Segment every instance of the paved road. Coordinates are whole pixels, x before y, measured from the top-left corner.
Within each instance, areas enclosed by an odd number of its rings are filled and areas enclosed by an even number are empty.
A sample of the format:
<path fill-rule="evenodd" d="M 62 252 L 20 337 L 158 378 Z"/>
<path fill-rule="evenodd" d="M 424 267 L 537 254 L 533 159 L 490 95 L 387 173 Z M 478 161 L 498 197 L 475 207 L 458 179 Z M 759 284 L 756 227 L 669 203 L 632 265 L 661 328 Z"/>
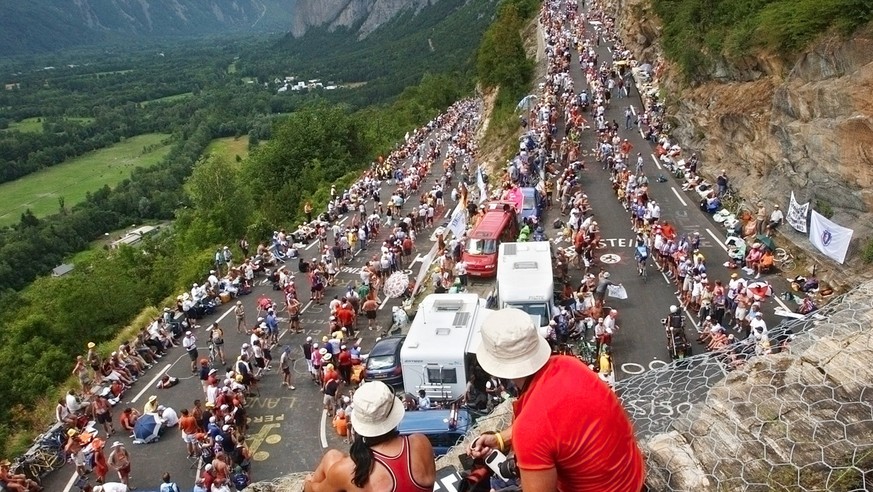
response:
<path fill-rule="evenodd" d="M 628 300 L 609 300 L 608 304 L 620 310 L 619 323 L 622 329 L 613 346 L 617 380 L 665 365 L 669 359 L 660 320 L 676 300 L 672 284 L 651 268 L 647 284 L 638 276 L 633 258 L 633 237 L 628 214 L 616 199 L 608 182 L 608 173 L 597 166 L 588 151 L 588 170 L 582 175 L 582 184 L 591 201 L 603 235 L 604 248 L 599 251 L 601 263 L 608 267 L 613 280 L 623 283 L 629 294 Z M 295 365 L 297 390 L 293 391 L 280 387 L 280 377 L 271 372 L 263 379 L 260 396 L 250 399 L 249 412 L 251 416 L 249 445 L 254 453 L 254 480 L 268 479 L 291 472 L 311 470 L 316 466 L 325 447 L 345 449 L 345 445 L 325 424 L 321 410 L 321 397 L 317 387 L 307 380 L 304 361 L 298 360 Z M 662 217 L 676 224 L 680 232 L 700 232 L 711 277 L 727 280 L 729 273 L 721 264 L 728 258 L 721 242 L 724 236 L 719 226 L 697 208 L 697 198 L 681 191 L 681 185 L 671 177 L 664 183 L 657 183 L 655 177 L 662 172 L 652 153 L 652 147 L 635 129 L 623 132 L 634 146 L 634 150 L 648 157 L 645 169 L 651 183 L 651 195 L 662 204 Z M 133 456 L 133 484 L 144 490 L 155 489 L 162 471 L 168 471 L 187 490 L 193 482 L 197 465 L 184 460 L 184 447 L 177 430 L 170 430 L 159 443 L 135 447 L 126 436 L 113 436 L 126 443 Z M 127 406 L 141 408 L 150 394 L 158 395 L 162 403 L 175 408 L 189 407 L 193 399 L 201 397 L 199 381 L 189 373 L 186 356 L 178 349 L 163 359 L 158 374 L 153 371 L 131 389 L 114 413 Z M 305 334 L 284 335 L 280 342 L 289 345 L 300 355 L 299 345 L 305 336 L 322 337 L 326 323 L 326 306 L 308 303 L 302 313 L 302 325 L 307 329 Z M 232 305 L 224 305 L 216 314 L 201 321 L 203 327 L 217 319 L 225 328 L 229 356 L 237 354 L 245 338 L 233 330 Z M 344 291 L 346 285 L 354 285 L 367 254 L 361 253 L 340 270 L 336 287 L 327 289 L 327 299 Z M 635 89 L 629 99 L 614 99 L 612 108 L 607 111 L 607 120 L 623 121 L 624 107 L 632 104 L 638 112 L 642 105 Z M 46 479 L 47 490 L 68 491 L 73 470 L 68 467 Z M 251 319 L 254 314 L 256 299 L 263 293 L 280 302 L 281 296 L 265 285 L 258 285 L 251 295 L 242 298 Z M 168 390 L 153 390 L 156 379 L 165 372 L 182 380 L 178 387 Z M 381 308 L 379 319 L 384 326 L 390 324 L 391 307 L 399 303 L 390 299 Z M 571 74 L 579 91 L 585 82 L 575 56 Z M 364 329 L 361 334 L 365 351 L 372 346 L 376 333 Z M 475 282 L 470 289 L 484 295 L 494 286 L 489 282 Z M 601 60 L 611 60 L 611 46 L 604 40 L 598 49 Z M 431 246 L 430 240 L 420 239 L 417 245 L 418 262 Z M 634 402 L 629 412 L 647 412 L 647 403 L 654 408 L 655 402 Z M 590 131 L 583 134 L 583 148 L 594 149 L 594 135 Z M 554 208 L 546 214 L 545 224 L 550 224 L 561 212 Z M 772 305 L 766 310 L 768 323 L 775 325 L 780 320 L 772 314 Z M 309 245 L 305 254 L 315 253 L 317 246 Z M 431 175 L 423 188 L 427 190 L 434 180 Z M 412 266 L 417 272 L 420 262 Z"/>
<path fill-rule="evenodd" d="M 660 319 L 666 316 L 671 304 L 678 304 L 674 285 L 650 264 L 648 282 L 638 276 L 634 256 L 634 233 L 631 227 L 629 214 L 617 199 L 609 181 L 609 173 L 594 160 L 596 133 L 587 129 L 582 136 L 583 159 L 588 165 L 581 177 L 581 184 L 590 201 L 602 232 L 604 247 L 599 251 L 600 265 L 611 273 L 611 280 L 623 283 L 628 293 L 628 300 L 607 299 L 607 304 L 619 310 L 619 325 L 621 329 L 613 344 L 617 380 L 665 365 L 670 360 Z M 723 228 L 698 207 L 699 197 L 693 192 L 684 192 L 680 183 L 655 158 L 653 145 L 644 139 L 640 128 L 625 129 L 621 124 L 620 136 L 627 139 L 633 146 L 632 156 L 640 151 L 646 160 L 643 168 L 650 182 L 649 195 L 661 205 L 663 221 L 672 222 L 680 234 L 698 232 L 701 237 L 701 250 L 706 259 L 708 277 L 712 279 L 720 279 L 726 284 L 734 270 L 729 270 L 722 265 L 728 259 Z M 613 98 L 611 106 L 606 112 L 606 121 L 625 122 L 624 111 L 629 105 L 638 113 L 643 106 L 638 90 L 632 88 L 630 98 Z M 777 296 L 764 303 L 765 320 L 771 328 L 782 320 L 772 312 L 776 306 L 786 307 Z M 578 62 L 578 54 L 575 50 L 570 74 L 577 92 L 586 87 L 586 80 Z M 612 61 L 612 44 L 601 38 L 597 51 L 599 60 Z M 778 293 L 784 291 L 788 284 L 777 273 L 761 277 L 771 282 Z M 560 207 L 555 207 L 546 214 L 545 224 L 549 225 L 560 216 Z M 596 33 L 589 24 L 587 34 L 592 40 Z M 656 178 L 662 174 L 667 177 L 667 182 L 659 183 Z M 696 345 L 694 353 L 703 353 L 703 346 Z M 688 317 L 693 326 L 697 315 Z M 689 326 L 689 338 L 693 340 L 692 332 Z M 571 246 L 566 241 L 558 245 Z M 586 119 L 593 120 L 593 116 L 586 115 Z"/>
<path fill-rule="evenodd" d="M 332 430 L 322 411 L 320 390 L 308 377 L 300 346 L 307 335 L 318 341 L 326 334 L 328 305 L 306 302 L 302 310 L 301 325 L 306 331 L 302 334 L 281 334 L 280 344 L 291 346 L 297 358 L 294 368 L 296 391 L 281 387 L 281 376 L 274 371 L 266 374 L 260 384 L 260 395 L 247 400 L 250 422 L 248 444 L 254 456 L 253 480 L 262 480 L 293 472 L 312 470 L 319 462 L 324 449 L 328 447 L 343 448 L 347 446 Z M 158 395 L 160 403 L 176 409 L 190 408 L 195 398 L 203 399 L 199 378 L 191 375 L 189 360 L 180 347 L 173 350 L 127 392 L 124 401 L 116 406 L 113 413 L 116 421 L 122 409 L 129 406 L 140 410 L 151 395 Z M 132 455 L 133 469 L 131 483 L 140 490 L 157 490 L 161 474 L 167 470 L 184 490 L 191 490 L 199 464 L 185 459 L 186 452 L 178 429 L 169 429 L 159 442 L 147 445 L 133 445 L 128 437 L 119 433 L 109 438 L 109 443 L 116 439 L 124 443 Z M 377 239 L 369 241 L 368 249 L 355 256 L 339 270 L 335 285 L 324 292 L 326 301 L 344 293 L 347 286 L 356 286 L 362 267 L 386 237 L 388 229 L 383 227 Z M 228 361 L 234 360 L 248 336 L 236 332 L 233 303 L 219 307 L 215 314 L 200 320 L 201 326 L 205 327 L 216 321 L 224 328 Z M 257 310 L 256 301 L 264 294 L 282 305 L 282 292 L 275 291 L 259 277 L 252 294 L 239 298 L 245 305 L 248 323 L 254 322 Z M 44 479 L 46 490 L 66 492 L 71 489 L 74 472 L 70 465 Z M 419 235 L 416 245 L 416 256 L 408 267 L 417 273 L 421 266 L 421 260 L 434 243 L 430 238 L 434 227 Z M 391 308 L 400 304 L 398 299 L 385 299 L 380 306 L 378 321 L 383 328 L 391 325 Z M 362 350 L 369 351 L 380 332 L 366 330 L 366 321 L 361 317 L 359 326 Z M 167 390 L 154 389 L 157 380 L 165 373 L 180 379 L 180 385 Z M 440 173 L 442 160 L 432 166 L 435 171 L 424 180 L 420 190 L 430 190 Z M 201 328 L 195 331 L 200 339 L 200 354 L 206 353 L 205 331 Z M 304 255 L 316 256 L 318 248 L 316 240 L 305 247 Z M 277 347 L 273 351 L 276 368 L 281 348 Z M 305 290 L 308 280 L 298 280 L 298 288 Z M 296 260 L 290 260 L 286 265 L 296 272 Z M 342 224 L 351 219 L 348 214 L 338 220 Z M 438 139 L 435 131 L 424 142 Z M 386 184 L 382 191 L 389 194 L 392 189 Z M 448 212 L 444 210 L 440 213 L 443 223 Z M 437 227 L 443 225 L 440 220 L 434 220 Z M 476 289 L 485 292 L 486 284 Z"/>

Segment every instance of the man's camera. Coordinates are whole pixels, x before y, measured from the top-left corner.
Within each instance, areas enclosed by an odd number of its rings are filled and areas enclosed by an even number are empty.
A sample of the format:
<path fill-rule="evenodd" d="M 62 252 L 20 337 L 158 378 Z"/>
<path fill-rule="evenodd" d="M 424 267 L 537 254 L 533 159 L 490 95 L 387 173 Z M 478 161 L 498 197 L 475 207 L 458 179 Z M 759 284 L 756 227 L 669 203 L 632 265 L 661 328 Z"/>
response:
<path fill-rule="evenodd" d="M 485 458 L 485 462 L 489 469 L 502 480 L 507 481 L 514 479 L 519 478 L 519 471 L 515 457 L 508 457 L 498 450 L 494 450 Z"/>

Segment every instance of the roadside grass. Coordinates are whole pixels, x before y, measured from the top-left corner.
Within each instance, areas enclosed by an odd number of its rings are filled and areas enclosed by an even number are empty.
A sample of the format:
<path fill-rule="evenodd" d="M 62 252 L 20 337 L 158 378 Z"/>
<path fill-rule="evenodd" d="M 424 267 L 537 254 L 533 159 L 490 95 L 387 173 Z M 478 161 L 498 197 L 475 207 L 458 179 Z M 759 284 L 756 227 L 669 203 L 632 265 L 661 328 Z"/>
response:
<path fill-rule="evenodd" d="M 54 420 L 54 411 L 57 401 L 63 398 L 70 389 L 80 390 L 80 386 L 75 377 L 71 376 L 67 381 L 57 386 L 51 395 L 39 399 L 32 408 L 15 409 L 17 416 L 16 420 L 20 425 L 10 436 L 6 449 L 7 456 L 17 456 L 23 454 L 33 443 L 35 438 L 47 430 Z M 134 339 L 141 330 L 149 325 L 162 311 L 161 307 L 151 306 L 144 309 L 128 326 L 121 330 L 113 340 L 99 344 L 96 351 L 105 359 L 123 343 Z M 172 296 L 164 300 L 159 306 L 173 307 L 174 301 Z M 87 342 L 83 340 L 83 354 L 87 350 L 85 346 Z M 75 353 L 71 358 L 71 368 L 74 362 Z"/>
<path fill-rule="evenodd" d="M 162 142 L 170 136 L 166 134 L 145 134 L 127 139 L 112 146 L 85 154 L 52 167 L 33 173 L 11 182 L 0 184 L 0 226 L 16 223 L 20 219 L 20 215 L 29 209 L 38 217 L 54 213 L 59 210 L 59 198 L 63 197 L 66 207 L 70 207 L 84 199 L 87 193 L 95 191 L 107 184 L 113 186 L 129 176 L 134 167 L 148 167 L 156 164 L 169 152 L 170 144 Z"/>
<path fill-rule="evenodd" d="M 239 137 L 228 137 L 215 139 L 208 145 L 204 153 L 206 155 L 214 154 L 223 156 L 232 162 L 236 160 L 237 156 L 241 159 L 247 159 L 249 152 L 247 135 Z"/>

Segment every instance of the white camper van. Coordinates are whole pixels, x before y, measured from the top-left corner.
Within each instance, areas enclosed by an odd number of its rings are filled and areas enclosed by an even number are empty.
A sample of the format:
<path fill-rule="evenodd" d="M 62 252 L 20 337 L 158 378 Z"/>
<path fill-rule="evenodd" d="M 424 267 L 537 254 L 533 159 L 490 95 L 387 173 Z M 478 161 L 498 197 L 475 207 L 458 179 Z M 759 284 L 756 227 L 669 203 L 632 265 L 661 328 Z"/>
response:
<path fill-rule="evenodd" d="M 555 313 L 554 299 L 554 283 L 550 243 L 546 241 L 537 241 L 533 242 L 502 243 L 499 248 L 497 267 L 496 288 L 497 305 L 499 309 L 510 307 L 518 308 L 528 313 L 534 321 L 536 326 L 547 326 Z"/>
<path fill-rule="evenodd" d="M 457 294 L 433 294 L 426 297 L 419 306 L 400 351 L 404 388 L 405 392 L 415 395 L 423 389 L 432 400 L 449 401 L 457 399 L 465 394 L 468 377 L 474 369 L 476 350 L 481 340 L 481 325 L 489 310 L 484 307 L 484 302 L 477 294 L 461 293 Z"/>

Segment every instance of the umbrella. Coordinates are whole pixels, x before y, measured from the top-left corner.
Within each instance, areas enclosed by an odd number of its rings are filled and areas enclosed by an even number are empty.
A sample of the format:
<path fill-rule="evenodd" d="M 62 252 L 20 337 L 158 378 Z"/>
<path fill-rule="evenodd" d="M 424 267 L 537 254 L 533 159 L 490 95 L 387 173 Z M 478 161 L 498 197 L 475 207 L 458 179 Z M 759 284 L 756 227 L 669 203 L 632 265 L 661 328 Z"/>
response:
<path fill-rule="evenodd" d="M 162 427 L 162 421 L 154 414 L 147 413 L 142 415 L 138 418 L 134 427 L 134 433 L 135 443 L 149 443 L 157 441 L 159 439 Z"/>
<path fill-rule="evenodd" d="M 410 282 L 409 277 L 404 272 L 396 272 L 389 276 L 386 280 L 383 286 L 383 291 L 386 296 L 390 298 L 399 298 L 406 292 Z"/>
<path fill-rule="evenodd" d="M 539 96 L 533 95 L 527 95 L 519 101 L 517 105 L 516 110 L 522 110 L 529 111 L 535 104 Z"/>
<path fill-rule="evenodd" d="M 639 70 L 648 73 L 652 73 L 653 69 L 652 65 L 648 63 L 644 63 L 639 66 Z"/>
<path fill-rule="evenodd" d="M 756 237 L 756 241 L 761 243 L 763 246 L 771 251 L 775 251 L 775 244 L 771 237 L 759 233 Z"/>

